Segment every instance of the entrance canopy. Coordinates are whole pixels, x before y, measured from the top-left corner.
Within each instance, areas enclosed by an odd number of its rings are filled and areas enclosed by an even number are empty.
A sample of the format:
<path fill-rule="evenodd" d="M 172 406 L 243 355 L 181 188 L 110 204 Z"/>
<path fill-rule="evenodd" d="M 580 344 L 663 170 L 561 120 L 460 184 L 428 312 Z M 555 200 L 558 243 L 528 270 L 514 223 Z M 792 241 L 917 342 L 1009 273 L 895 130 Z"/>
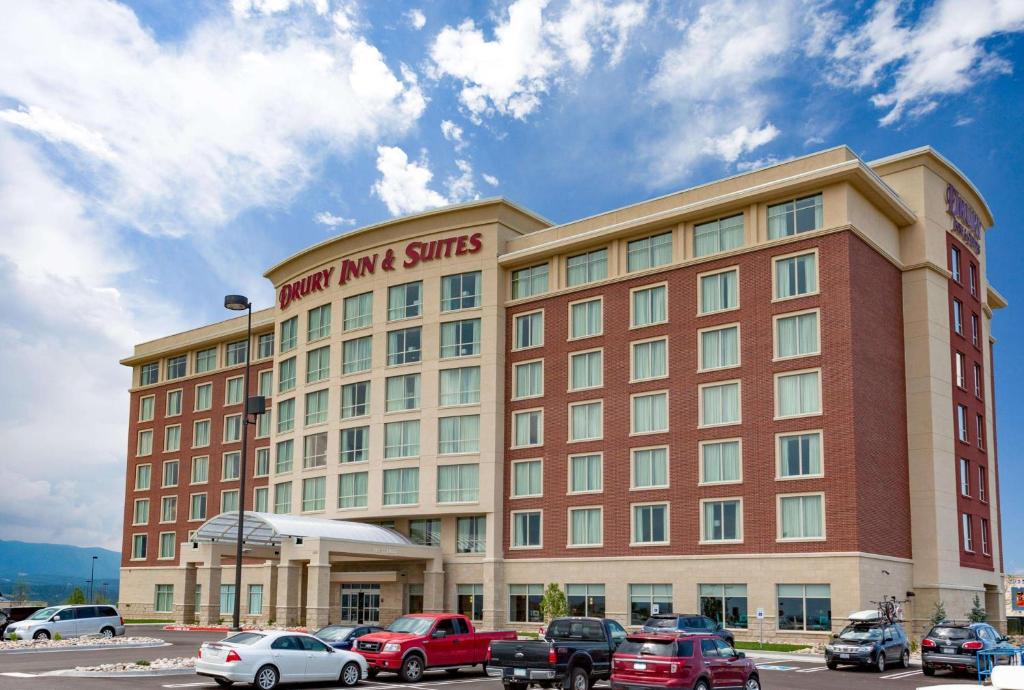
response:
<path fill-rule="evenodd" d="M 254 547 L 280 547 L 283 541 L 290 539 L 321 539 L 339 542 L 351 542 L 369 545 L 422 548 L 397 531 L 376 525 L 357 522 L 245 511 L 243 526 L 243 544 Z M 212 543 L 236 543 L 238 524 L 238 512 L 219 514 L 203 523 L 194 534 L 193 541 Z"/>

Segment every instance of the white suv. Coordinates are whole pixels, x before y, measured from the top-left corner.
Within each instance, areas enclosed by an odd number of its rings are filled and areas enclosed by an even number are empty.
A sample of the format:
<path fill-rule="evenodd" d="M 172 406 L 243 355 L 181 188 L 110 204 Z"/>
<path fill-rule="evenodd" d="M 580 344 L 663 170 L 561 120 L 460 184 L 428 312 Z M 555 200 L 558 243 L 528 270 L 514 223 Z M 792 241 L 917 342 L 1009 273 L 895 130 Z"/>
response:
<path fill-rule="evenodd" d="M 108 637 L 126 634 L 123 620 L 115 608 L 105 605 L 67 605 L 43 608 L 25 620 L 10 624 L 4 633 L 6 639 L 47 639 L 77 637 L 87 635 L 101 635 Z"/>

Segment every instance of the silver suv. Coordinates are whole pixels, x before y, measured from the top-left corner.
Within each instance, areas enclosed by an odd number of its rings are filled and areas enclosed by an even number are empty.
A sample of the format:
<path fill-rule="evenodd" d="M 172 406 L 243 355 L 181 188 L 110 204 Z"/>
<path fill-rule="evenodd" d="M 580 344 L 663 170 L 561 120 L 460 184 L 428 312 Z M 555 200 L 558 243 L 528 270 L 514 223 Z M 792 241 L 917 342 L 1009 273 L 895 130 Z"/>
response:
<path fill-rule="evenodd" d="M 47 639 L 54 639 L 58 634 L 62 638 L 80 637 L 86 635 L 100 635 L 107 637 L 126 634 L 123 619 L 114 607 L 106 605 L 65 605 L 44 608 L 36 612 L 26 619 L 9 625 L 4 633 L 5 639 Z"/>

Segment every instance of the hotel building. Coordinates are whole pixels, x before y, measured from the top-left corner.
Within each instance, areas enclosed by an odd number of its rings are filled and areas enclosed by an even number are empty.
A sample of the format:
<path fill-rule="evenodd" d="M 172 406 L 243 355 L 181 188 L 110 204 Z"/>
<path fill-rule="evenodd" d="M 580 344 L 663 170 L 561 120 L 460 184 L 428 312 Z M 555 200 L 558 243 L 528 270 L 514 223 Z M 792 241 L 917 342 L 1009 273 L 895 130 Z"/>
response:
<path fill-rule="evenodd" d="M 123 614 L 210 623 L 229 619 L 237 595 L 245 620 L 319 626 L 331 622 L 387 622 L 405 611 L 461 611 L 488 627 L 536 627 L 541 589 L 551 581 L 564 586 L 573 612 L 639 624 L 652 612 L 704 612 L 742 635 L 815 637 L 842 625 L 845 615 L 887 595 L 906 600 L 907 617 L 920 628 L 938 600 L 959 617 L 979 594 L 997 622 L 1004 614 L 994 410 L 992 313 L 1007 304 L 986 279 L 984 233 L 994 222 L 981 193 L 948 161 L 927 146 L 868 163 L 840 147 L 557 226 L 503 199 L 476 201 L 372 225 L 317 244 L 268 269 L 276 304 L 253 314 L 252 341 L 243 316 L 138 345 L 123 363 L 132 369 L 121 593 Z M 247 426 L 241 422 L 246 347 L 253 354 L 250 394 L 266 396 L 268 412 Z M 233 565 L 239 499 L 247 508 L 243 592 L 234 592 Z M 250 433 L 246 495 L 239 498 L 240 438 Z"/>

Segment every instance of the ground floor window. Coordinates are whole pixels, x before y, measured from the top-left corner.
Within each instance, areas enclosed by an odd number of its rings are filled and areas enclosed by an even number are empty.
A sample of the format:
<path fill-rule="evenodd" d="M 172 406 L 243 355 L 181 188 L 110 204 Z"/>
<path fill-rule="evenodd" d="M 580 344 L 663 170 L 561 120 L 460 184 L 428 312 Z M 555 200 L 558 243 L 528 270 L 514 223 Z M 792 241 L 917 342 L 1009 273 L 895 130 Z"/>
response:
<path fill-rule="evenodd" d="M 630 625 L 643 625 L 647 618 L 655 614 L 672 613 L 672 584 L 630 584 L 629 588 L 630 596 Z"/>
<path fill-rule="evenodd" d="M 481 620 L 483 616 L 483 584 L 457 584 L 457 613 L 464 615 L 473 620 Z"/>
<path fill-rule="evenodd" d="M 424 597 L 424 588 L 423 584 L 410 584 L 408 587 L 408 614 L 423 613 Z"/>
<path fill-rule="evenodd" d="M 157 584 L 155 587 L 155 596 L 154 611 L 161 613 L 168 613 L 173 611 L 173 585 L 169 584 Z"/>
<path fill-rule="evenodd" d="M 605 617 L 605 584 L 567 584 L 566 589 L 569 615 L 576 616 Z"/>
<path fill-rule="evenodd" d="M 701 613 L 709 618 L 723 624 L 728 628 L 748 628 L 747 611 L 747 586 L 743 584 L 699 584 Z"/>
<path fill-rule="evenodd" d="M 779 584 L 778 589 L 778 629 L 784 630 L 831 631 L 831 608 L 830 585 L 824 584 Z"/>
<path fill-rule="evenodd" d="M 263 584 L 250 584 L 248 588 L 248 613 L 251 615 L 258 615 L 262 613 L 263 603 Z"/>
<path fill-rule="evenodd" d="M 524 584 L 520 585 L 509 585 L 509 622 L 525 622 L 534 623 L 541 622 L 540 603 L 543 593 L 544 586 L 540 584 Z"/>
<path fill-rule="evenodd" d="M 222 615 L 233 614 L 235 595 L 235 588 L 233 584 L 222 584 L 220 587 L 220 614 Z"/>
<path fill-rule="evenodd" d="M 199 613 L 202 606 L 202 587 L 199 583 L 195 586 L 194 597 L 194 610 L 196 619 L 198 620 Z"/>

